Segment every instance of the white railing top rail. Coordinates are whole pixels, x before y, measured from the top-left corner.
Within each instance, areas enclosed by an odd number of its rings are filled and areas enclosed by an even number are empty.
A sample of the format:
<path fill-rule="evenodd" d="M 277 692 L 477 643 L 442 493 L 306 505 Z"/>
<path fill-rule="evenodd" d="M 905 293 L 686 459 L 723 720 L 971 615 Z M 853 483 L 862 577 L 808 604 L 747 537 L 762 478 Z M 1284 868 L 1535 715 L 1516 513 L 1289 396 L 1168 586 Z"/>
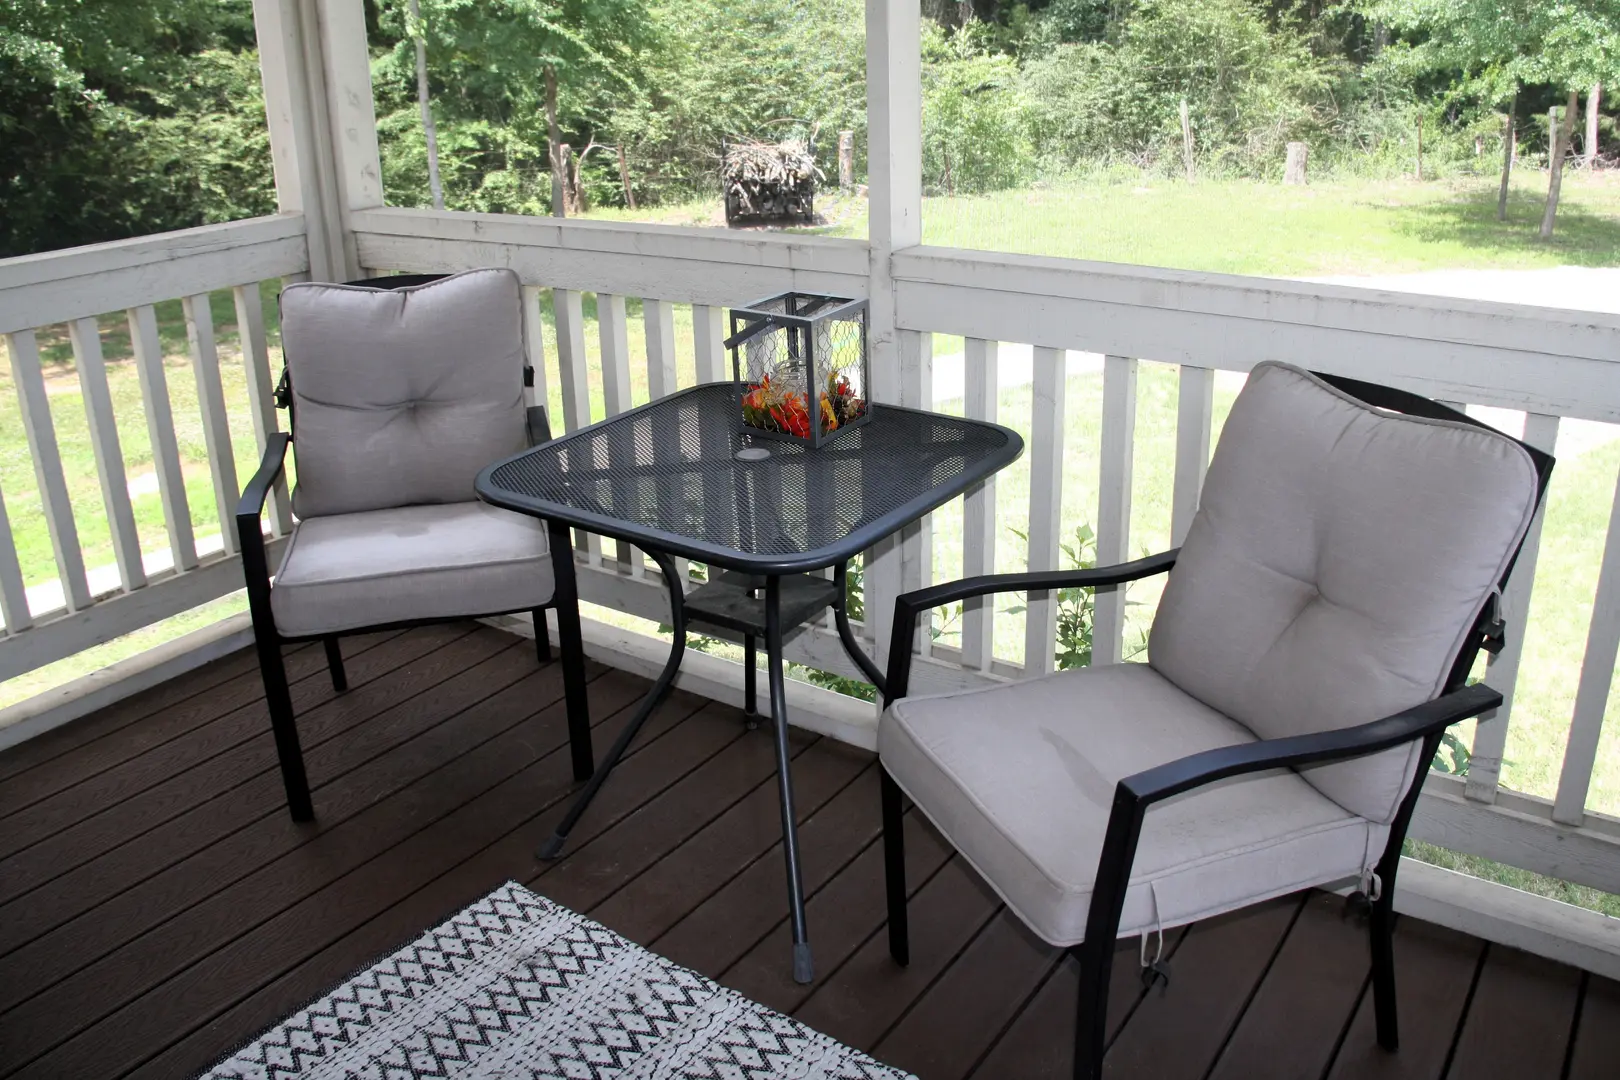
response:
<path fill-rule="evenodd" d="M 703 304 L 728 305 L 789 288 L 817 290 L 858 297 L 867 296 L 870 267 L 869 247 L 865 242 L 806 235 L 738 234 L 719 229 L 560 220 L 509 215 L 417 210 L 379 209 L 354 212 L 351 217 L 361 265 L 401 270 L 450 271 L 487 266 L 508 266 L 518 271 L 527 284 Z"/>
<path fill-rule="evenodd" d="M 1408 294 L 1355 287 L 918 246 L 893 255 L 898 326 L 909 329 L 1242 371 L 1266 359 L 1284 360 L 1374 381 L 1402 385 L 1431 397 L 1620 423 L 1620 315 Z"/>
<path fill-rule="evenodd" d="M 0 260 L 0 334 L 29 329 L 200 293 L 208 289 L 283 276 L 308 269 L 303 215 L 287 214 L 207 226 L 126 240 Z"/>

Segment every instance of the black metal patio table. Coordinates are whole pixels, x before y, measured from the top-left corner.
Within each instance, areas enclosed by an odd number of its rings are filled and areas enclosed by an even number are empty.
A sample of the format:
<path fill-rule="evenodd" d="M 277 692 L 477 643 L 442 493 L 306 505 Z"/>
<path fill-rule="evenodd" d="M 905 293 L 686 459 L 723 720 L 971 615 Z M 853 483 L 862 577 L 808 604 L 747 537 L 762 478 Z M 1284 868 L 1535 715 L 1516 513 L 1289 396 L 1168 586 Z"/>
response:
<path fill-rule="evenodd" d="M 737 631 L 745 642 L 745 714 L 755 722 L 757 640 L 765 641 L 793 935 L 793 977 L 803 984 L 814 978 L 803 899 L 788 746 L 782 651 L 784 633 L 830 607 L 850 658 L 881 691 L 884 676 L 855 640 L 846 611 L 847 561 L 1016 460 L 1024 448 L 1020 435 L 1000 425 L 887 405 L 871 404 L 869 422 L 816 449 L 776 438 L 742 433 L 734 383 L 710 383 L 674 394 L 546 443 L 484 469 L 475 482 L 478 496 L 491 504 L 544 518 L 549 528 L 571 747 L 576 778 L 589 781 L 538 855 L 545 860 L 557 858 L 571 830 L 675 677 L 683 657 L 689 620 Z M 571 526 L 636 545 L 659 565 L 669 591 L 675 643 L 655 685 L 598 766 L 593 763 Z M 685 595 L 673 558 L 699 559 L 711 567 L 710 580 Z M 811 572 L 834 567 L 831 580 Z"/>

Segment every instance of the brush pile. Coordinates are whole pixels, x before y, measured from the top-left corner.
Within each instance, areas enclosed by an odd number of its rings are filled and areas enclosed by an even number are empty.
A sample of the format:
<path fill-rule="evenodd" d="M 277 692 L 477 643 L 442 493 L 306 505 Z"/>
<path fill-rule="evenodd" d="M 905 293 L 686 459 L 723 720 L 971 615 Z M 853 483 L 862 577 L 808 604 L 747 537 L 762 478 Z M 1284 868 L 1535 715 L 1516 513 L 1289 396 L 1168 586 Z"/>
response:
<path fill-rule="evenodd" d="M 822 177 L 805 143 L 797 139 L 776 143 L 743 140 L 726 145 L 721 172 L 725 193 L 726 218 L 728 223 L 777 220 L 810 221 L 814 219 L 813 200 L 817 183 Z"/>

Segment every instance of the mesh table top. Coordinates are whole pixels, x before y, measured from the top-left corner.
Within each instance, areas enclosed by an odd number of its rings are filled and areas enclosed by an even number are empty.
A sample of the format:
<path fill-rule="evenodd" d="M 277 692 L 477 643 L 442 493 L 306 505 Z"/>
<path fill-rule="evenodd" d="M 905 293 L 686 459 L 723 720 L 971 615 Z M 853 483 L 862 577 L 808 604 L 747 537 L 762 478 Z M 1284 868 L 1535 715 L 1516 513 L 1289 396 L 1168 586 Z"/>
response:
<path fill-rule="evenodd" d="M 744 435 L 740 429 L 734 383 L 711 383 L 683 391 L 539 446 L 485 469 L 475 481 L 479 497 L 495 505 L 557 521 L 649 548 L 755 573 L 783 573 L 820 568 L 844 561 L 1016 460 L 1024 448 L 1020 435 L 999 425 L 886 405 L 872 405 L 870 421 L 815 450 L 781 439 Z M 744 449 L 769 451 L 761 461 L 737 458 Z"/>

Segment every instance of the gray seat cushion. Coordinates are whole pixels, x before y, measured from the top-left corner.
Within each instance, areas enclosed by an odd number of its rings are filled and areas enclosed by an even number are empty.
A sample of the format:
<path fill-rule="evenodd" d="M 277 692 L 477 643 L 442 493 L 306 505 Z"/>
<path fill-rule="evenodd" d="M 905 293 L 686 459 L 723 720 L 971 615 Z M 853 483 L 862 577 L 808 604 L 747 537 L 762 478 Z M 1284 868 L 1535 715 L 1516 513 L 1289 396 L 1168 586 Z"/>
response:
<path fill-rule="evenodd" d="M 1297 368 L 1267 362 L 1256 367 L 1234 405 L 1210 465 L 1199 508 L 1159 606 L 1149 641 L 1149 663 L 1174 685 L 1266 739 L 1341 728 L 1373 721 L 1436 697 L 1482 607 L 1500 580 L 1533 515 L 1537 494 L 1536 470 L 1524 449 L 1508 437 L 1470 425 L 1390 414 L 1367 406 Z M 1378 822 L 1390 822 L 1416 770 L 1415 744 L 1370 758 L 1313 768 L 1301 774 L 1344 808 Z"/>
<path fill-rule="evenodd" d="M 533 608 L 551 601 L 553 578 L 545 525 L 538 520 L 477 502 L 402 507 L 306 519 L 296 525 L 270 593 L 277 630 L 287 636 L 316 635 L 413 620 L 489 614 Z"/>
<path fill-rule="evenodd" d="M 525 354 L 520 281 L 510 269 L 466 271 L 425 285 L 393 290 L 315 283 L 290 284 L 281 295 L 282 334 L 293 391 L 297 485 L 293 498 L 294 511 L 303 519 L 413 504 L 461 502 L 473 498 L 473 480 L 484 466 L 523 449 L 527 441 L 522 383 Z"/>
<path fill-rule="evenodd" d="M 878 743 L 883 765 L 922 811 L 1032 929 L 1050 944 L 1069 945 L 1082 940 L 1115 785 L 1133 773 L 1198 751 L 1255 740 L 1243 726 L 1194 699 L 1145 664 L 1122 664 L 1064 672 L 1025 682 L 954 695 L 901 699 L 880 718 Z M 1222 783 L 1157 804 L 1147 813 L 1120 927 L 1122 937 L 1155 927 L 1178 925 L 1258 900 L 1357 873 L 1381 852 L 1388 830 L 1350 813 L 1292 772 L 1280 771 Z"/>

